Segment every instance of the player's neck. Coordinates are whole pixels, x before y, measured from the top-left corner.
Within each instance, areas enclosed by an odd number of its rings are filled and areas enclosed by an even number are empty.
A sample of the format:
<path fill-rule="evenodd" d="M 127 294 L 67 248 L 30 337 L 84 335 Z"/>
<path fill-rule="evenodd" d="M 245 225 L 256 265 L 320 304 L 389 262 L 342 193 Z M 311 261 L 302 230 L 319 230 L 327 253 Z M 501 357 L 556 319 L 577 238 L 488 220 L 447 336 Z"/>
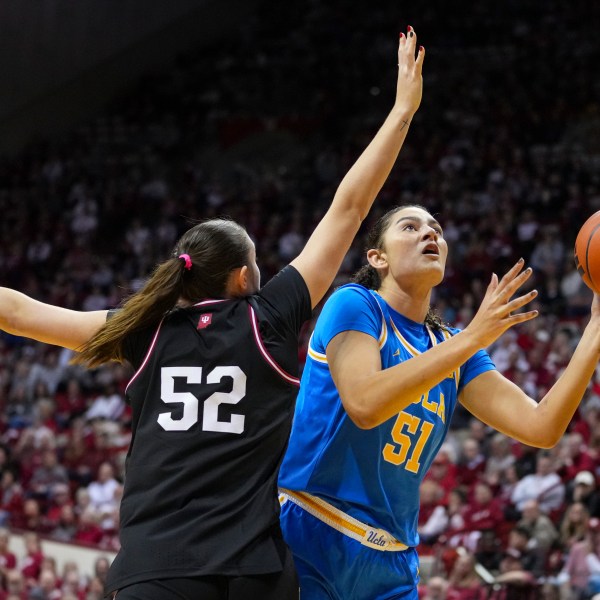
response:
<path fill-rule="evenodd" d="M 392 308 L 409 319 L 419 323 L 423 323 L 428 312 L 430 304 L 431 289 L 425 293 L 420 293 L 416 291 L 409 292 L 397 286 L 386 285 L 384 281 L 378 292 Z"/>

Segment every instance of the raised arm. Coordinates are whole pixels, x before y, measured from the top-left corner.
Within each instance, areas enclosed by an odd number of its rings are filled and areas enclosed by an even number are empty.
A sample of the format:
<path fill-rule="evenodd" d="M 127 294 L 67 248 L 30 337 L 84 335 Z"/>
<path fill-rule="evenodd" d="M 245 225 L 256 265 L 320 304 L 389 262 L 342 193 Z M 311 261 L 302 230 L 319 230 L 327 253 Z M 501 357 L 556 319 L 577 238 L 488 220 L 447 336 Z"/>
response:
<path fill-rule="evenodd" d="M 398 52 L 398 77 L 395 103 L 389 115 L 376 135 L 341 182 L 330 207 L 311 236 L 302 252 L 291 263 L 302 275 L 310 291 L 313 307 L 317 304 L 328 290 L 362 222 L 368 213 L 375 198 L 389 175 L 404 141 L 411 121 L 421 101 L 422 89 L 422 77 L 421 73 L 425 52 L 421 46 L 416 56 L 416 34 L 410 27 L 407 36 L 401 33 Z"/>
<path fill-rule="evenodd" d="M 23 336 L 47 343 L 75 350 L 82 346 L 103 324 L 106 320 L 107 311 L 99 311 L 81 312 L 62 308 L 37 301 L 24 294 L 8 288 L 0 288 L 0 329 L 17 336 Z"/>
<path fill-rule="evenodd" d="M 549 448 L 556 444 L 565 431 L 581 400 L 600 359 L 600 297 L 595 295 L 592 305 L 591 318 L 567 367 L 553 386 L 539 403 L 528 396 L 517 386 L 495 370 L 479 375 L 466 386 L 461 397 L 461 403 L 475 416 L 492 427 L 530 446 Z"/>

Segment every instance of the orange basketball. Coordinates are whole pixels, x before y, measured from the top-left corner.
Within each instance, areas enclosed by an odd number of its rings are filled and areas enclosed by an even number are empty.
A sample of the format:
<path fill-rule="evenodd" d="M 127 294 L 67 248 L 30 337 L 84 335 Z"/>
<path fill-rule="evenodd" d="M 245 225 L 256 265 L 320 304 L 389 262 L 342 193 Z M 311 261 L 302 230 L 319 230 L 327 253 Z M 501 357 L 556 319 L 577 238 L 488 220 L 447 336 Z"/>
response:
<path fill-rule="evenodd" d="M 575 242 L 575 260 L 577 268 L 581 275 L 585 284 L 595 292 L 600 294 L 600 210 L 589 217 L 580 229 Z"/>

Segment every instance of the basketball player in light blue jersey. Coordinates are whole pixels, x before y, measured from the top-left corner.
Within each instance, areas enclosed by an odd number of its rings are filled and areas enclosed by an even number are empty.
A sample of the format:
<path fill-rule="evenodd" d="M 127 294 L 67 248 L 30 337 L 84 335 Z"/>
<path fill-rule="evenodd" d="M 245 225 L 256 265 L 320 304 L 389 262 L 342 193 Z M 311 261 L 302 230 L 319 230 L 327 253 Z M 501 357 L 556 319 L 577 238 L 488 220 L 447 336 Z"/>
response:
<path fill-rule="evenodd" d="M 517 295 L 531 274 L 521 259 L 500 281 L 494 273 L 477 314 L 463 331 L 444 326 L 430 311 L 431 290 L 443 280 L 448 249 L 440 224 L 423 207 L 407 206 L 392 210 L 377 222 L 368 239 L 367 263 L 351 283 L 336 290 L 324 306 L 311 339 L 288 448 L 279 477 L 283 533 L 293 552 L 300 579 L 302 600 L 417 599 L 418 561 L 416 553 L 419 486 L 445 437 L 458 400 L 481 421 L 528 445 L 547 448 L 556 444 L 569 423 L 595 369 L 600 353 L 600 301 L 594 297 L 590 320 L 567 368 L 539 404 L 498 372 L 484 349 L 510 327 L 534 318 L 538 311 L 519 311 L 535 298 L 536 291 Z"/>

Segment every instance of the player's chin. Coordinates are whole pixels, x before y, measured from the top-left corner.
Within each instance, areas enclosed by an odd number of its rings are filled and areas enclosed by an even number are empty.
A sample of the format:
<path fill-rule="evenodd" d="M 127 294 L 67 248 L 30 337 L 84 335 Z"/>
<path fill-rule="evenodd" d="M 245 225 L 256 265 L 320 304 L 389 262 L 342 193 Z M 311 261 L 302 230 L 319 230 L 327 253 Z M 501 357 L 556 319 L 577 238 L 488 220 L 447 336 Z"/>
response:
<path fill-rule="evenodd" d="M 438 285 L 443 281 L 445 273 L 445 265 L 440 262 L 436 262 L 430 264 L 426 270 L 431 286 L 434 287 Z"/>

